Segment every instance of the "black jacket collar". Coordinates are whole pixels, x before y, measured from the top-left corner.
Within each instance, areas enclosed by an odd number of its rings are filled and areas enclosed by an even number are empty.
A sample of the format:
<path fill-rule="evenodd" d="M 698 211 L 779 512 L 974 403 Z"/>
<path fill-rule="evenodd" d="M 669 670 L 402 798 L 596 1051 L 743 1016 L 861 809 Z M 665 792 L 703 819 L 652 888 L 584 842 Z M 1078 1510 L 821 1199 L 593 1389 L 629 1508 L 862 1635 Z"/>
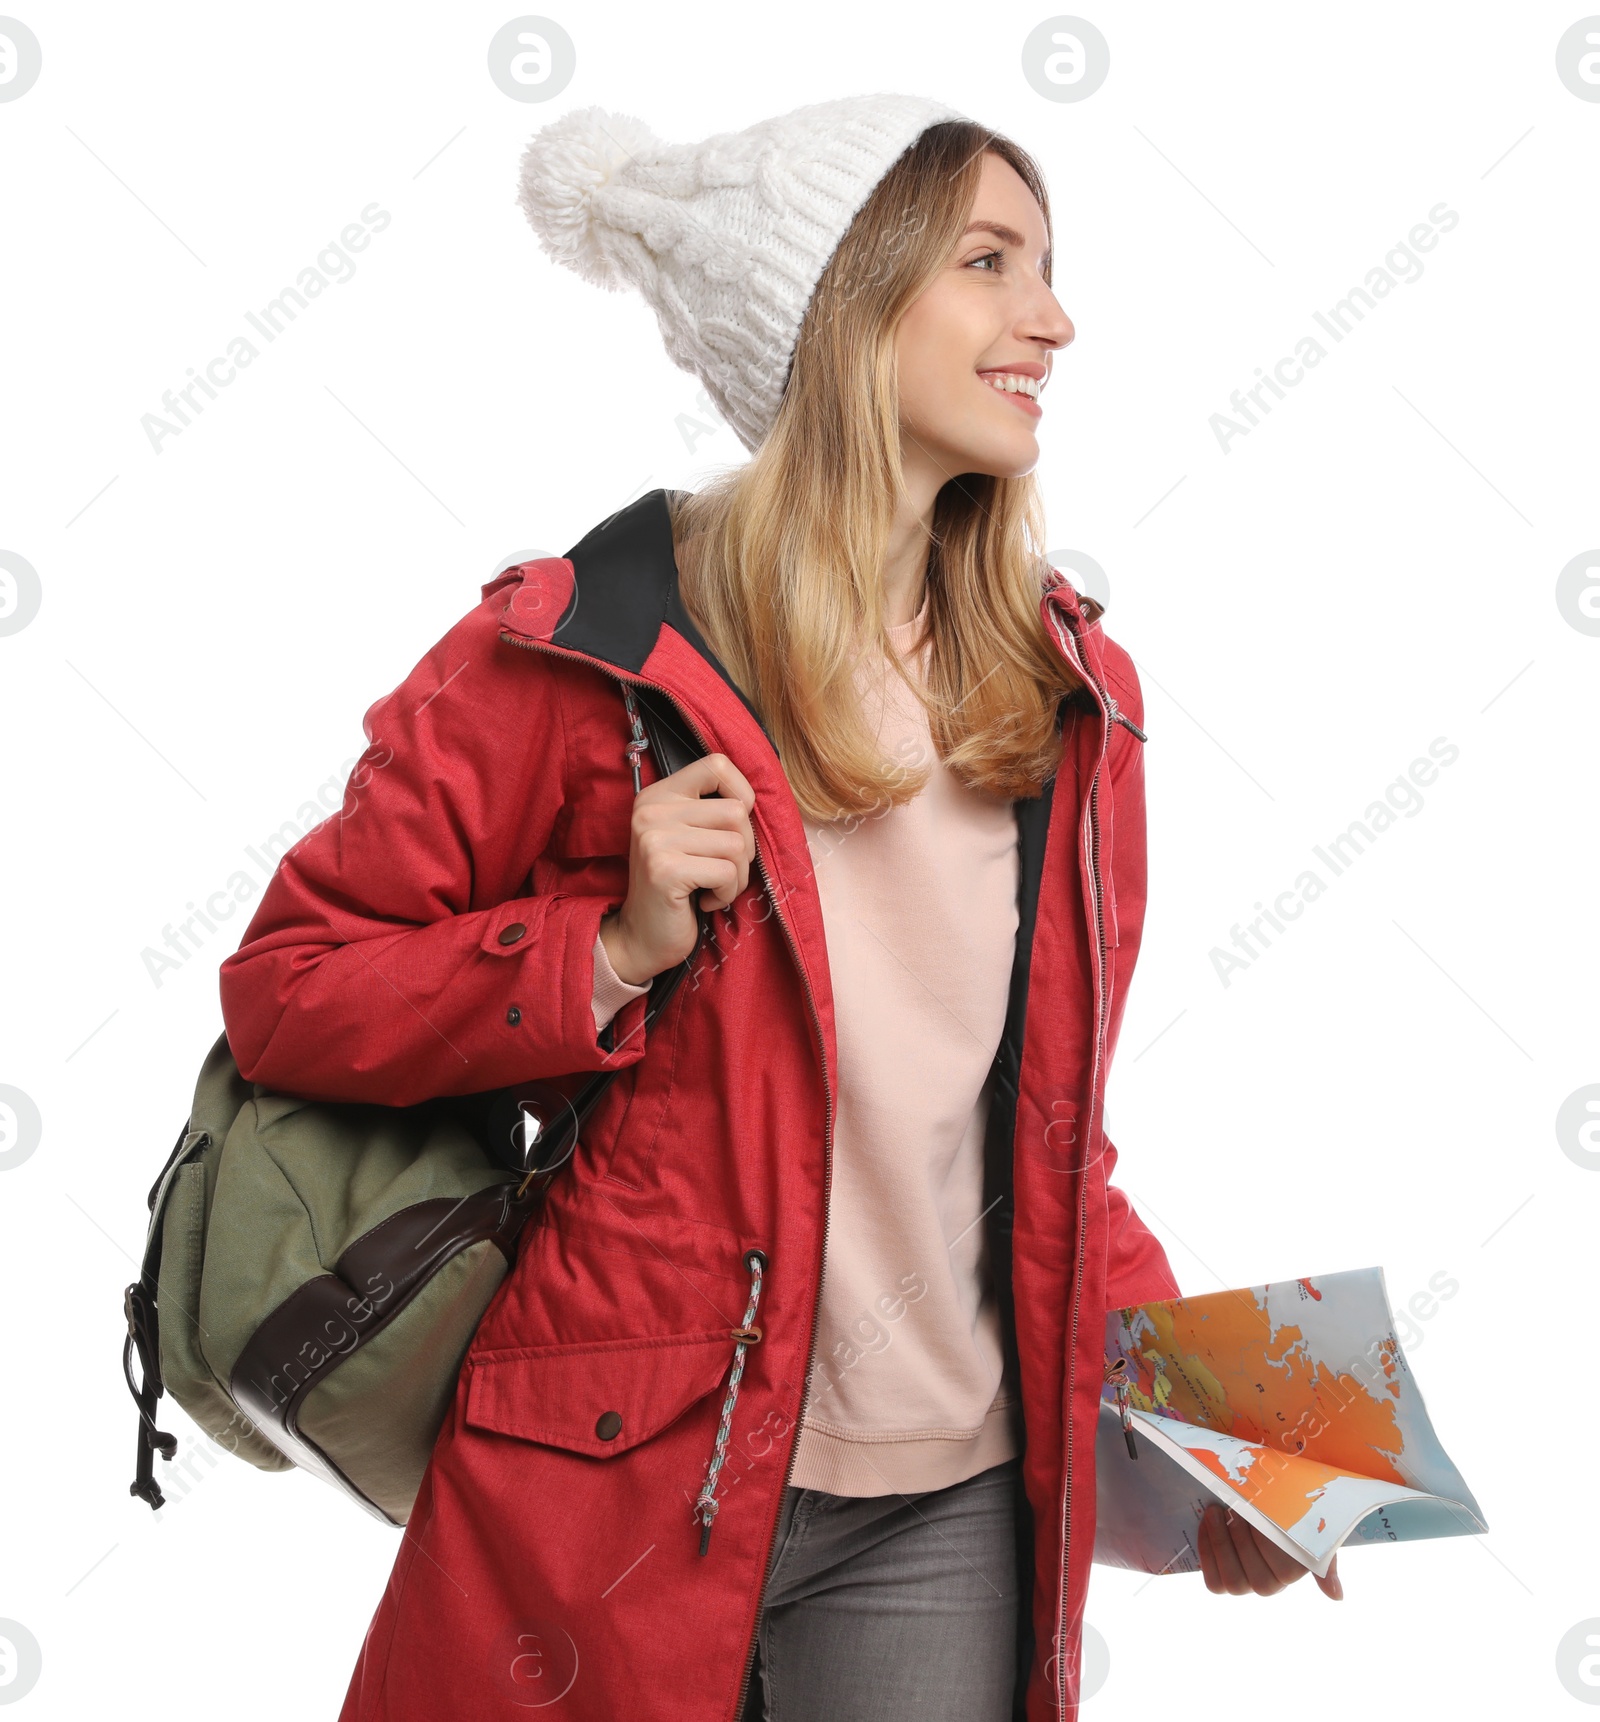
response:
<path fill-rule="evenodd" d="M 771 741 L 760 715 L 710 648 L 681 602 L 666 490 L 657 487 L 599 523 L 565 554 L 574 567 L 575 589 L 572 613 L 559 629 L 556 642 L 640 675 L 664 624 L 670 625 L 702 656 L 740 700 Z"/>

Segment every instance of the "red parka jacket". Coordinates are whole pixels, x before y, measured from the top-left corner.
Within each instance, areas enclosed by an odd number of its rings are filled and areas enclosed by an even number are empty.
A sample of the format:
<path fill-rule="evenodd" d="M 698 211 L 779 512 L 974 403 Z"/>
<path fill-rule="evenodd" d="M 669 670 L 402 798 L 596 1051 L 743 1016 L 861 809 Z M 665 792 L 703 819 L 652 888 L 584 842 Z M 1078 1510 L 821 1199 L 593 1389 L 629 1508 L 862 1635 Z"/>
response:
<path fill-rule="evenodd" d="M 347 1695 L 340 1722 L 438 1722 L 543 1709 L 556 1722 L 733 1722 L 754 1714 L 755 1632 L 814 1349 L 838 1069 L 825 934 L 801 816 L 767 731 L 680 604 L 665 491 L 654 491 L 610 517 L 567 553 L 507 570 L 363 723 L 371 744 L 352 773 L 344 807 L 287 851 L 220 983 L 228 1041 L 245 1078 L 310 1098 L 398 1104 L 616 1068 L 573 1159 L 523 1231 L 518 1259 L 480 1325 Z M 1018 800 L 1021 922 L 985 1147 L 988 1255 L 1021 1391 L 1026 1440 L 1019 1491 L 1017 1719 L 1062 1722 L 1076 1714 L 1080 1630 L 1095 1530 L 1095 1433 L 1107 1308 L 1179 1294 L 1162 1249 L 1108 1178 L 1117 1157 L 1101 1126 L 1106 1080 L 1141 932 L 1146 893 L 1141 697 L 1133 667 L 1053 570 L 1041 590 L 1041 625 L 1093 690 L 1062 700 L 1063 763 L 1041 797 Z M 643 997 L 628 1002 L 598 1038 L 591 1013 L 592 950 L 601 918 L 625 899 L 633 789 L 622 681 L 664 689 L 707 750 L 725 752 L 753 785 L 757 865 L 744 892 L 716 917 L 718 944 L 646 1032 Z M 706 1553 L 692 1509 L 711 1460 L 752 1279 L 750 1251 L 763 1257 L 757 1343 L 748 1344 Z"/>

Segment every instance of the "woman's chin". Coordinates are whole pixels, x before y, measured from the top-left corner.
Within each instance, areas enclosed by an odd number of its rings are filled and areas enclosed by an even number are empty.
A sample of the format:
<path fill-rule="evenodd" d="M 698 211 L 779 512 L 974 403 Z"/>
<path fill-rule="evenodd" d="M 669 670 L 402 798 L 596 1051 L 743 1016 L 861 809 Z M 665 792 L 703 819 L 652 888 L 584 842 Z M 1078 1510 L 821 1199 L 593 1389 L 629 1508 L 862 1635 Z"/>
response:
<path fill-rule="evenodd" d="M 1012 435 L 1003 445 L 989 444 L 980 449 L 973 449 L 964 470 L 997 478 L 1020 478 L 1033 471 L 1042 456 L 1036 437 L 1025 431 L 1020 436 Z"/>
<path fill-rule="evenodd" d="M 925 432 L 909 434 L 903 458 L 920 458 L 949 474 L 977 474 L 998 478 L 1022 477 L 1034 471 L 1042 455 L 1033 427 L 1026 423 L 998 431 L 985 427 L 982 433 L 962 436 L 935 437 Z"/>

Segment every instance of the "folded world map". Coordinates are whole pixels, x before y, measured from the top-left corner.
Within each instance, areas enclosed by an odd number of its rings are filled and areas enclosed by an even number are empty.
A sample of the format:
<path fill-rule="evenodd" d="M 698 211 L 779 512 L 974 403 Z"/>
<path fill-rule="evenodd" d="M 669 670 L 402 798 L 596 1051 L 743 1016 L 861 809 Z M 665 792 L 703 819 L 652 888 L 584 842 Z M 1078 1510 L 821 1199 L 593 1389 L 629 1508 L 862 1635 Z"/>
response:
<path fill-rule="evenodd" d="M 1105 1380 L 1097 1443 L 1096 1562 L 1148 1572 L 1198 1571 L 1198 1520 L 1211 1499 L 1219 1499 L 1302 1564 L 1323 1577 L 1339 1546 L 1481 1533 L 1488 1529 L 1478 1505 L 1439 1441 L 1398 1340 L 1381 1268 L 1370 1268 L 1113 1310 L 1107 1319 Z"/>

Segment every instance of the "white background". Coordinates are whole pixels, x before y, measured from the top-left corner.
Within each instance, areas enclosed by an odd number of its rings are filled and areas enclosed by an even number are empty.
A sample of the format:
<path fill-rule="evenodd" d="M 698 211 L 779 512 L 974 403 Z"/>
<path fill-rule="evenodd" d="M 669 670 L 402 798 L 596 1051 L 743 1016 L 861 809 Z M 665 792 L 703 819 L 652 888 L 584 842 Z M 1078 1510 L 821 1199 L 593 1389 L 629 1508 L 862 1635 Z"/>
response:
<path fill-rule="evenodd" d="M 1348 1553 L 1340 1606 L 1304 1583 L 1274 1600 L 1211 1598 L 1198 1578 L 1097 1573 L 1088 1612 L 1111 1661 L 1089 1715 L 1181 1703 L 1187 1715 L 1230 1715 L 1260 1698 L 1297 1717 L 1579 1713 L 1556 1676 L 1557 1642 L 1600 1608 L 1594 1577 L 1592 1243 L 1600 1178 L 1559 1147 L 1557 1107 L 1600 1076 L 1595 999 L 1596 687 L 1600 645 L 1557 607 L 1558 570 L 1600 542 L 1594 324 L 1600 105 L 1568 93 L 1554 67 L 1574 6 L 1086 4 L 1111 46 L 1111 75 L 1086 101 L 1049 101 L 1022 76 L 1022 42 L 1051 12 L 1012 4 L 681 8 L 560 0 L 577 75 L 547 103 L 510 100 L 487 75 L 486 45 L 516 11 L 480 6 L 64 7 L 14 0 L 44 50 L 37 86 L 0 110 L 0 301 L 4 307 L 0 545 L 39 571 L 41 611 L 0 646 L 6 803 L 0 1080 L 30 1094 L 44 1118 L 39 1151 L 0 1175 L 0 1609 L 42 1644 L 43 1676 L 18 1716 L 334 1717 L 399 1539 L 307 1475 L 267 1476 L 215 1451 L 171 1408 L 195 1477 L 158 1518 L 129 1495 L 136 1419 L 119 1377 L 121 1295 L 142 1244 L 145 1193 L 184 1120 L 199 1062 L 221 1026 L 215 979 L 250 910 L 154 983 L 144 952 L 240 869 L 263 881 L 248 856 L 362 751 L 361 720 L 515 553 L 559 553 L 642 488 L 697 484 L 744 452 L 667 360 L 643 302 L 599 292 L 544 259 L 513 201 L 521 145 L 559 112 L 597 102 L 688 141 L 825 98 L 883 88 L 940 97 L 1036 152 L 1054 194 L 1057 291 L 1079 334 L 1059 363 L 1040 434 L 1052 546 L 1094 557 L 1111 582 L 1107 625 L 1145 677 L 1151 906 L 1109 1098 L 1120 1172 L 1190 1293 L 1380 1263 L 1398 1307 L 1440 1273 L 1457 1283 L 1408 1348 L 1442 1438 L 1487 1511 L 1489 1536 Z M 393 217 L 356 265 L 158 454 L 140 424 L 375 201 Z M 1443 201 L 1460 222 L 1272 413 L 1224 454 L 1208 424 Z M 1280 938 L 1224 987 L 1211 957 L 1439 737 L 1460 757 Z"/>

